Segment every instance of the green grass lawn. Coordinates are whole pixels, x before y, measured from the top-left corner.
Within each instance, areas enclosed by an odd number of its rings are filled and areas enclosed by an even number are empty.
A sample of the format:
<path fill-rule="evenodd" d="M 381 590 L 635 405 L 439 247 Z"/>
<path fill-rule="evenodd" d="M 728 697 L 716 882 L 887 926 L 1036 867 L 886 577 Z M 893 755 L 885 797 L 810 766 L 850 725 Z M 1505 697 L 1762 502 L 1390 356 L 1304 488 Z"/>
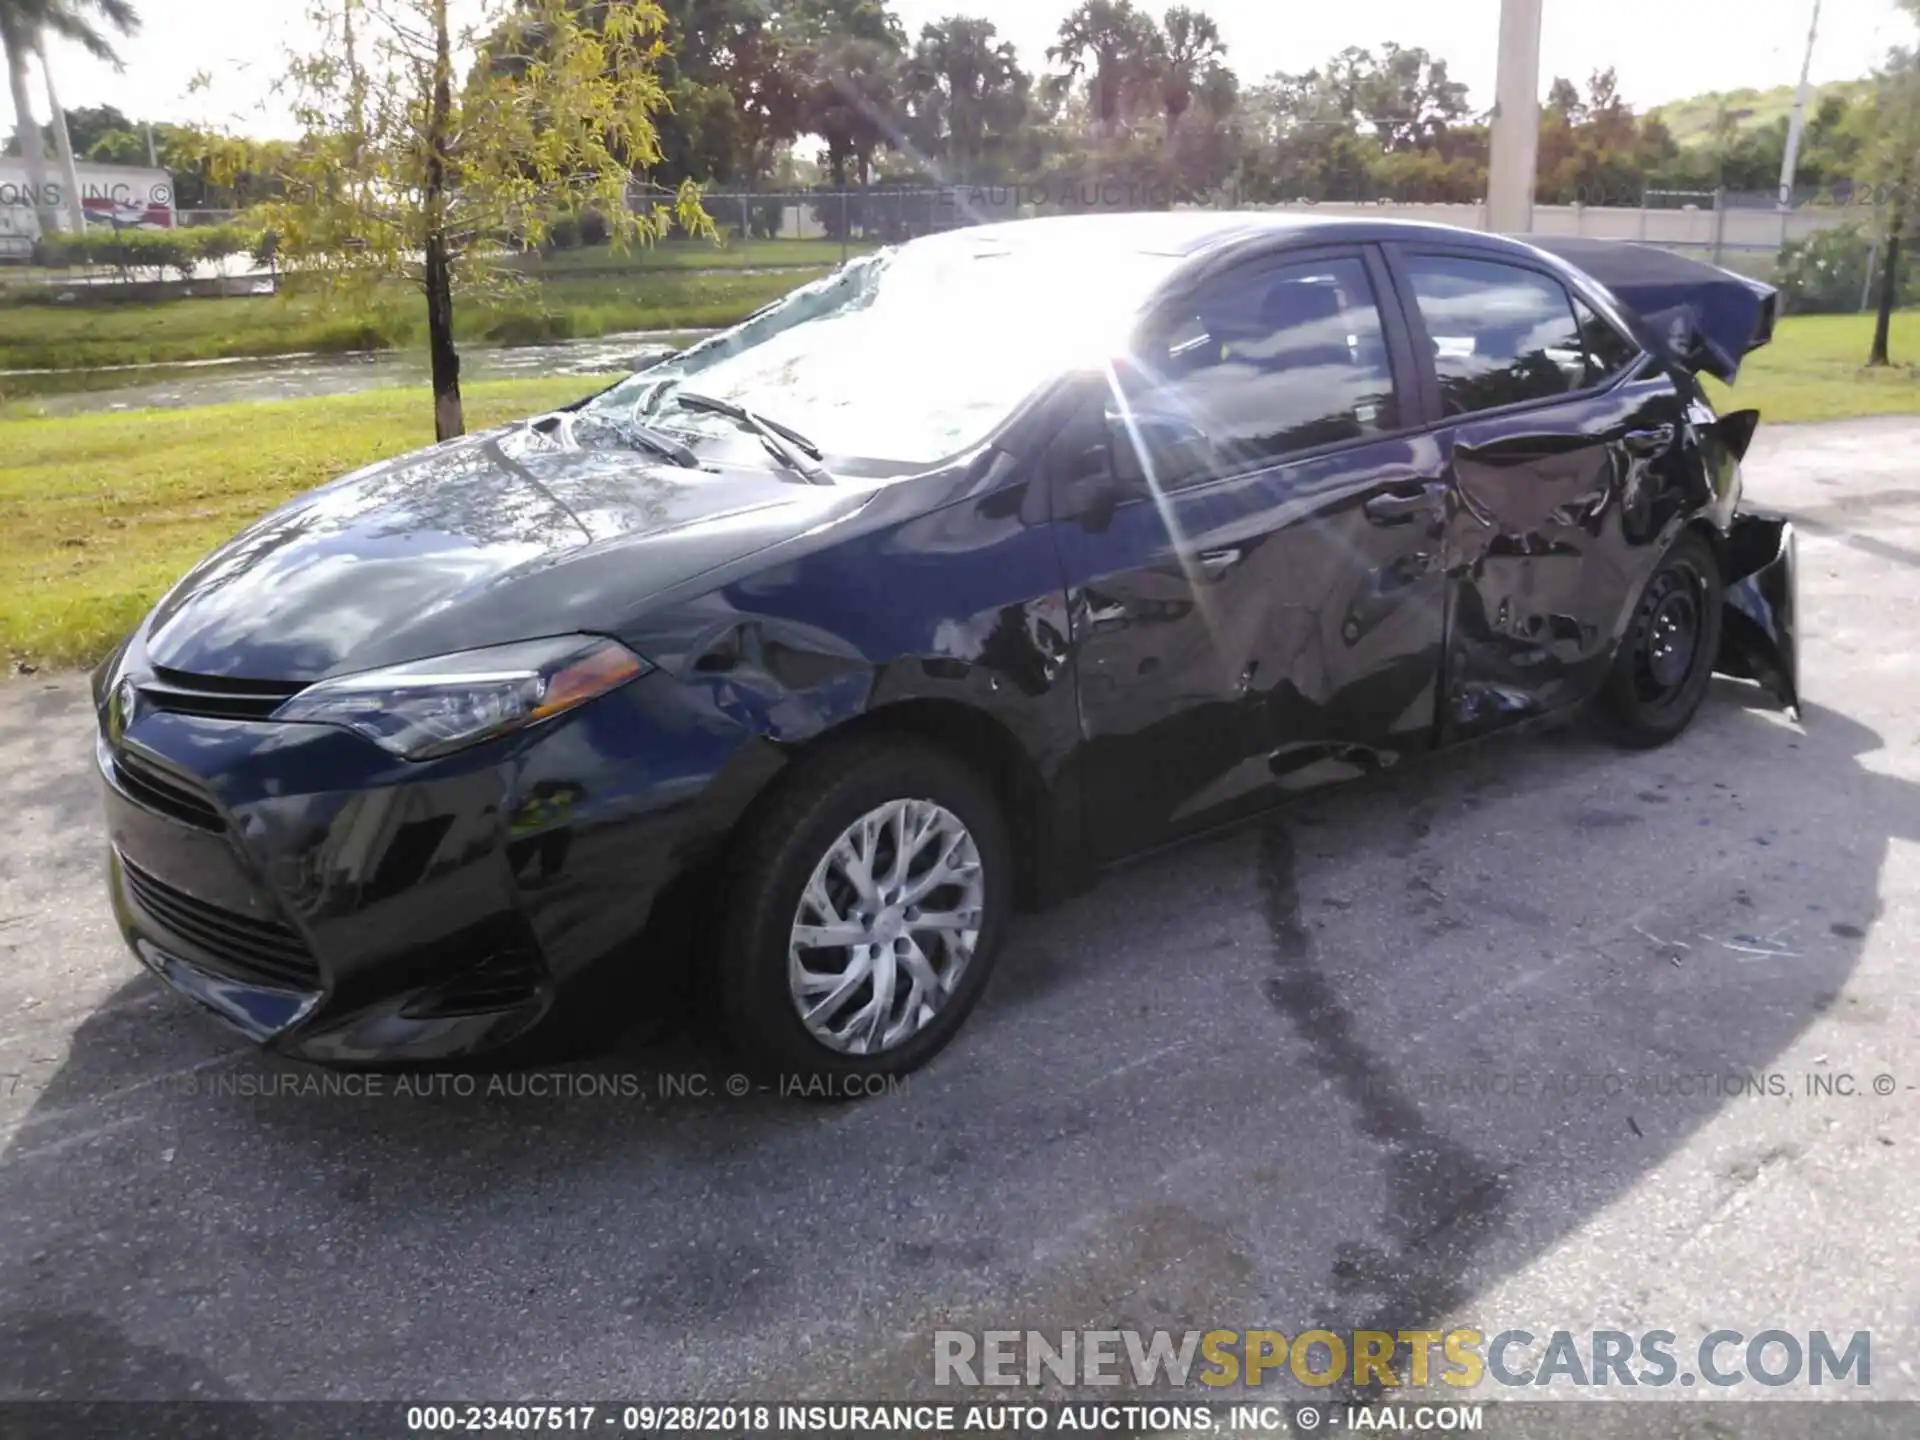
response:
<path fill-rule="evenodd" d="M 716 328 L 734 324 L 800 285 L 829 272 L 818 266 L 749 273 L 718 271 L 646 271 L 576 277 L 561 275 L 545 280 L 538 289 L 541 306 L 560 323 L 546 339 L 587 338 L 626 331 Z M 501 317 L 479 314 L 470 323 L 469 338 L 512 339 L 499 333 Z"/>
<path fill-rule="evenodd" d="M 105 653 L 197 558 L 285 499 L 375 460 L 432 443 L 430 395 L 423 389 L 396 389 L 346 397 L 0 422 L 0 660 L 19 659 L 46 665 L 85 664 Z M 607 380 L 578 376 L 552 380 L 480 383 L 465 388 L 468 424 L 475 429 L 552 408 L 600 388 Z"/>
<path fill-rule="evenodd" d="M 1883 369 L 1865 369 L 1874 324 L 1872 315 L 1789 317 L 1782 321 L 1773 344 L 1753 354 L 1743 367 L 1739 383 L 1731 389 L 1708 381 L 1717 408 L 1759 408 L 1766 423 L 1798 423 L 1885 414 L 1920 414 L 1920 310 L 1895 314 L 1890 349 L 1896 365 Z"/>
<path fill-rule="evenodd" d="M 368 311 L 327 310 L 312 296 L 187 299 L 133 304 L 55 303 L 0 304 L 0 370 L 84 367 L 403 347 L 421 340 L 424 321 L 424 302 L 398 289 L 379 306 Z M 630 330 L 718 327 L 733 323 L 828 268 L 817 265 L 760 272 L 731 266 L 700 270 L 678 265 L 594 275 L 557 272 L 505 305 L 464 304 L 456 309 L 456 332 L 461 340 L 518 343 L 593 337 Z M 0 378 L 0 396 L 9 392 Z"/>

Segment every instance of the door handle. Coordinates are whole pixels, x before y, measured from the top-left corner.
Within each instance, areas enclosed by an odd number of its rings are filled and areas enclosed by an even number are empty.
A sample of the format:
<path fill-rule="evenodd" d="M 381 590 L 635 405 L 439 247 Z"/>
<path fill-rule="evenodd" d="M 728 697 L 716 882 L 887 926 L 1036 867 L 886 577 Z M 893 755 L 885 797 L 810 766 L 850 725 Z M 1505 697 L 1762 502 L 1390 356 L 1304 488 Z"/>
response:
<path fill-rule="evenodd" d="M 1414 494 L 1387 494 L 1374 497 L 1365 503 L 1364 510 L 1369 520 L 1376 525 L 1393 526 L 1408 524 L 1424 516 L 1437 516 L 1443 509 L 1448 488 L 1443 484 L 1427 484 Z"/>
<path fill-rule="evenodd" d="M 1630 432 L 1623 439 L 1628 452 L 1641 457 L 1651 457 L 1663 454 L 1673 446 L 1677 433 L 1675 426 L 1671 424 L 1663 424 L 1649 429 Z"/>
<path fill-rule="evenodd" d="M 1230 547 L 1199 552 L 1196 558 L 1198 568 L 1209 578 L 1216 578 L 1240 562 L 1244 557 L 1244 552 L 1238 547 Z"/>

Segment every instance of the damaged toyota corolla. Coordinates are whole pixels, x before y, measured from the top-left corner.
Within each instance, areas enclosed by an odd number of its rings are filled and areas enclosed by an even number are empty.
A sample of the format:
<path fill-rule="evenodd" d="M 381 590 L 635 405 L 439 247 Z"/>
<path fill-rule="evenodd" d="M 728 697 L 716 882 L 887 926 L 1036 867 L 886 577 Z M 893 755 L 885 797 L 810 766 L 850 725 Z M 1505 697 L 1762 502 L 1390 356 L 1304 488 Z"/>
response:
<path fill-rule="evenodd" d="M 184 577 L 95 676 L 114 911 L 134 952 L 170 984 L 276 1051 L 334 1065 L 410 1065 L 515 1053 L 619 996 L 635 1021 L 669 991 L 635 981 L 679 956 L 745 1054 L 764 1066 L 826 1077 L 910 1071 L 949 1042 L 981 994 L 1014 908 L 1049 903 L 1125 856 L 1417 755 L 1591 702 L 1630 746 L 1672 741 L 1696 715 L 1716 670 L 1747 677 L 1796 707 L 1794 536 L 1786 522 L 1742 510 L 1740 468 L 1758 416 L 1714 413 L 1697 375 L 1729 379 L 1774 326 L 1773 292 L 1722 271 L 1631 245 L 1537 244 L 1422 225 L 1218 213 L 1032 220 L 925 238 L 854 261 L 728 330 L 574 407 L 369 468 L 297 499 L 255 524 Z"/>

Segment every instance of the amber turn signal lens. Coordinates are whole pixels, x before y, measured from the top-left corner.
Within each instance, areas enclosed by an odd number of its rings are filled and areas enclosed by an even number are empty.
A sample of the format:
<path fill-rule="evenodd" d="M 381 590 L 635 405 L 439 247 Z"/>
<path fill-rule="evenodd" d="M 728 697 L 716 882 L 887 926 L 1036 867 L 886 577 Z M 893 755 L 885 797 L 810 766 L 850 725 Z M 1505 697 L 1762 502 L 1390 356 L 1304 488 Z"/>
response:
<path fill-rule="evenodd" d="M 622 645 L 608 641 L 555 673 L 549 681 L 541 700 L 530 712 L 529 720 L 543 719 L 556 715 L 603 694 L 643 674 L 648 667 Z"/>

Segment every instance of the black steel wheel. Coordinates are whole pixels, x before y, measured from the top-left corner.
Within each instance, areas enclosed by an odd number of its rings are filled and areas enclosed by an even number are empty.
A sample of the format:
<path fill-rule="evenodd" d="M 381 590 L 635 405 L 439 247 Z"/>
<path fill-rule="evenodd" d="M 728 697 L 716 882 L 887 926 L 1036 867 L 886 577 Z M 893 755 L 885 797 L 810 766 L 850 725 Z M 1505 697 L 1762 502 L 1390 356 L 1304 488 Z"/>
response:
<path fill-rule="evenodd" d="M 1647 748 L 1667 743 L 1685 731 L 1697 713 L 1708 691 L 1721 639 L 1724 590 L 1717 558 L 1705 538 L 1689 531 L 1664 556 L 1645 587 L 1619 651 L 1602 701 L 1624 743 Z"/>

